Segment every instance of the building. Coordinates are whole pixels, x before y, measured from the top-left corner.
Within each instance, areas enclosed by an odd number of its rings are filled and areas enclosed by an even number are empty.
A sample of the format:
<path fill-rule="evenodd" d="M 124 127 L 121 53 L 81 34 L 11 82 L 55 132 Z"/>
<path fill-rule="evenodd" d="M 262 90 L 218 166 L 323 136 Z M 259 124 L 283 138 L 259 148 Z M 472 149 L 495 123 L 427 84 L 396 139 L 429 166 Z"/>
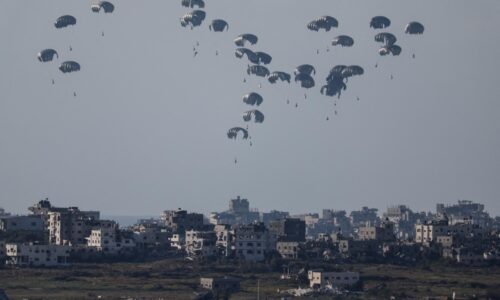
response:
<path fill-rule="evenodd" d="M 160 218 L 167 227 L 171 229 L 173 233 L 178 233 L 183 234 L 187 231 L 192 230 L 204 230 L 203 214 L 195 213 L 189 213 L 185 210 L 179 209 L 177 210 L 168 210 L 163 212 Z"/>
<path fill-rule="evenodd" d="M 95 252 L 100 252 L 104 254 L 112 255 L 120 253 L 129 251 L 135 248 L 136 244 L 134 239 L 123 236 L 118 229 L 118 225 L 115 223 L 107 223 L 103 225 L 105 226 L 100 226 L 95 229 L 92 229 L 89 237 L 87 237 L 87 246 L 95 250 Z"/>
<path fill-rule="evenodd" d="M 311 288 L 323 288 L 327 286 L 336 287 L 347 287 L 352 286 L 359 282 L 360 277 L 358 272 L 327 272 L 319 270 L 309 270 L 308 273 L 308 277 Z"/>
<path fill-rule="evenodd" d="M 300 257 L 304 254 L 304 250 L 301 243 L 296 241 L 278 241 L 276 246 L 276 250 L 278 251 L 280 255 L 283 259 L 294 260 L 298 259 Z"/>
<path fill-rule="evenodd" d="M 215 225 L 214 230 L 214 231 L 216 235 L 216 245 L 221 256 L 231 256 L 233 252 L 234 238 L 234 233 L 230 225 Z"/>
<path fill-rule="evenodd" d="M 87 245 L 87 237 L 89 237 L 93 228 L 101 227 L 114 226 L 116 222 L 105 220 L 99 220 L 100 213 L 96 211 L 80 211 L 76 206 L 58 211 L 52 211 L 48 212 L 49 222 L 48 221 L 49 240 L 49 244 L 62 245 Z"/>
<path fill-rule="evenodd" d="M 275 249 L 275 245 L 270 245 L 270 239 L 268 230 L 263 223 L 255 223 L 251 224 L 237 226 L 234 230 L 234 248 L 236 257 L 249 261 L 255 262 L 258 261 L 263 261 L 267 252 L 272 249 Z"/>
<path fill-rule="evenodd" d="M 182 251 L 184 248 L 185 250 L 185 234 L 182 234 L 174 233 L 170 239 L 170 247 L 171 247 L 180 251 Z"/>
<path fill-rule="evenodd" d="M 70 246 L 56 245 L 52 245 L 24 244 L 7 243 L 6 246 L 6 251 L 7 259 L 6 264 L 10 265 L 32 267 L 41 267 L 45 266 L 47 267 L 66 266 L 70 265 L 68 261 L 71 248 Z"/>
<path fill-rule="evenodd" d="M 352 211 L 350 215 L 351 225 L 354 227 L 366 226 L 367 225 L 373 226 L 377 224 L 379 220 L 377 215 L 378 209 L 374 208 L 369 208 L 365 206 L 359 211 Z"/>
<path fill-rule="evenodd" d="M 305 221 L 301 220 L 297 218 L 285 218 L 287 219 L 275 220 L 270 222 L 268 226 L 270 234 L 274 235 L 275 240 L 284 241 L 289 241 L 304 242 L 305 240 L 306 228 Z"/>
<path fill-rule="evenodd" d="M 436 205 L 436 213 L 441 216 L 446 216 L 449 220 L 450 225 L 457 223 L 462 223 L 464 219 L 469 220 L 473 224 L 478 225 L 482 227 L 486 227 L 490 226 L 492 221 L 488 213 L 484 211 L 484 205 L 468 200 L 459 200 L 458 204 L 452 205 L 445 205 L 440 203 Z"/>
<path fill-rule="evenodd" d="M 346 211 L 344 210 L 323 209 L 322 214 L 322 219 L 325 221 L 330 221 L 331 224 L 335 227 L 339 229 L 344 235 L 348 235 L 352 233 L 352 229 L 350 219 L 347 215 Z"/>
<path fill-rule="evenodd" d="M 371 226 L 359 227 L 358 234 L 358 238 L 361 240 L 375 240 L 383 242 L 391 242 L 396 240 L 394 232 L 394 223 L 388 221 L 384 222 L 378 226 Z"/>
<path fill-rule="evenodd" d="M 267 213 L 262 213 L 262 221 L 267 227 L 271 221 L 275 221 L 282 220 L 290 217 L 288 212 L 273 210 Z"/>
<path fill-rule="evenodd" d="M 0 231 L 31 231 L 44 232 L 45 228 L 43 220 L 40 216 L 32 215 L 28 215 L 24 216 L 0 216 Z"/>
<path fill-rule="evenodd" d="M 235 199 L 231 199 L 229 202 L 229 210 L 222 212 L 213 212 L 210 214 L 209 223 L 216 225 L 224 224 L 231 225 L 244 225 L 260 221 L 260 213 L 256 210 L 251 210 L 249 207 L 249 203 L 247 199 L 240 198 L 240 195 Z"/>
<path fill-rule="evenodd" d="M 450 225 L 447 218 L 442 219 L 430 221 L 423 224 L 419 224 L 415 225 L 416 235 L 415 242 L 428 245 L 432 242 L 435 242 L 438 236 L 453 236 L 456 240 L 479 239 L 484 237 L 487 235 L 487 231 L 483 228 L 476 224 L 471 223 L 457 223 Z"/>
<path fill-rule="evenodd" d="M 397 205 L 388 207 L 386 212 L 383 214 L 383 218 L 393 223 L 394 223 L 396 237 L 400 239 L 415 239 L 415 224 L 424 222 L 428 218 L 427 214 L 423 212 L 415 213 L 411 209 L 404 205 Z"/>
<path fill-rule="evenodd" d="M 191 230 L 186 232 L 186 244 L 185 249 L 188 256 L 194 258 L 204 258 L 215 257 L 218 253 L 216 245 L 217 237 L 215 231 L 197 231 Z"/>
<path fill-rule="evenodd" d="M 170 248 L 171 241 L 168 239 L 171 237 L 171 233 L 158 224 L 154 223 L 149 224 L 144 224 L 133 227 L 132 236 L 136 246 L 142 249 L 153 247 L 157 247 L 161 248 L 166 249 Z"/>
<path fill-rule="evenodd" d="M 221 293 L 234 293 L 240 291 L 240 280 L 235 278 L 225 277 L 213 277 L 203 278 L 203 276 L 200 280 L 200 285 L 202 288 L 210 290 L 220 294 Z"/>

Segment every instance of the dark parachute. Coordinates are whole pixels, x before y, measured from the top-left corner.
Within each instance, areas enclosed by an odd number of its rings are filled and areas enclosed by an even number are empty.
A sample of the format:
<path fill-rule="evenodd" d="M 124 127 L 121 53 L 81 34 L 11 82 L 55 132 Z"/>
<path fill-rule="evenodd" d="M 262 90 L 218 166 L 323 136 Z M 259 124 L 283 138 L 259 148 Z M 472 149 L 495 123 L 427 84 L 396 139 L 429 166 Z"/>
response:
<path fill-rule="evenodd" d="M 255 109 L 255 110 L 246 111 L 243 115 L 243 120 L 246 122 L 248 122 L 252 120 L 252 116 L 253 118 L 255 123 L 262 123 L 264 120 L 264 114 L 258 110 Z"/>
<path fill-rule="evenodd" d="M 247 67 L 247 74 L 249 75 L 253 74 L 260 77 L 265 77 L 269 76 L 270 72 L 269 71 L 266 67 L 259 65 L 252 65 Z"/>
<path fill-rule="evenodd" d="M 335 80 L 338 78 L 340 78 L 340 80 L 343 80 L 343 73 L 348 67 L 344 65 L 336 65 L 330 70 L 329 74 L 326 79 L 327 82 L 334 80 Z"/>
<path fill-rule="evenodd" d="M 397 56 L 401 54 L 402 48 L 399 46 L 394 44 L 392 45 L 386 45 L 380 48 L 378 51 L 381 56 L 385 56 L 389 54 L 392 54 L 393 56 Z"/>
<path fill-rule="evenodd" d="M 391 22 L 387 17 L 383 16 L 375 16 L 377 17 L 373 17 L 370 23 L 370 27 L 376 29 L 382 29 L 390 26 Z"/>
<path fill-rule="evenodd" d="M 74 61 L 66 61 L 62 63 L 61 63 L 59 67 L 59 70 L 64 73 L 69 73 L 73 72 L 80 71 L 80 64 Z"/>
<path fill-rule="evenodd" d="M 424 30 L 424 26 L 420 23 L 418 22 L 411 22 L 407 24 L 405 29 L 405 33 L 410 34 L 423 34 Z"/>
<path fill-rule="evenodd" d="M 391 45 L 395 44 L 397 40 L 395 36 L 393 34 L 385 32 L 384 32 L 376 35 L 375 34 L 375 38 L 374 38 L 376 42 L 384 43 L 386 45 Z"/>
<path fill-rule="evenodd" d="M 294 75 L 297 75 L 301 73 L 309 75 L 314 74 L 316 74 L 315 68 L 311 65 L 307 64 L 302 64 L 304 65 L 299 65 L 294 71 Z"/>
<path fill-rule="evenodd" d="M 255 52 L 259 60 L 259 63 L 267 64 L 271 63 L 272 59 L 272 57 L 268 54 L 264 52 Z"/>
<path fill-rule="evenodd" d="M 113 12 L 115 8 L 113 4 L 107 1 L 99 1 L 98 3 L 94 4 L 91 6 L 91 10 L 94 12 L 99 13 L 101 9 L 106 13 L 111 13 Z"/>
<path fill-rule="evenodd" d="M 357 65 L 352 65 L 347 67 L 342 70 L 341 74 L 343 78 L 350 78 L 348 77 L 363 75 L 364 73 L 364 69 L 361 67 Z"/>
<path fill-rule="evenodd" d="M 187 7 L 193 8 L 193 7 L 197 6 L 199 8 L 203 8 L 205 7 L 205 3 L 204 0 L 182 0 L 181 3 L 182 6 Z"/>
<path fill-rule="evenodd" d="M 343 81 L 342 78 L 336 77 L 335 78 L 329 81 L 328 81 L 326 85 L 322 86 L 320 90 L 321 94 L 332 97 L 336 95 L 340 98 L 341 92 L 341 91 L 346 89 L 346 85 Z"/>
<path fill-rule="evenodd" d="M 76 18 L 70 15 L 64 15 L 60 17 L 59 17 L 54 24 L 55 27 L 59 29 L 62 28 L 72 25 L 76 25 Z"/>
<path fill-rule="evenodd" d="M 338 27 L 338 21 L 334 18 L 330 16 L 323 16 L 314 20 L 307 24 L 307 28 L 310 30 L 315 31 L 320 31 L 318 30 L 323 29 L 326 31 L 330 31 L 332 27 Z"/>
<path fill-rule="evenodd" d="M 332 40 L 332 45 L 335 46 L 339 45 L 343 47 L 349 47 L 353 46 L 354 42 L 354 40 L 349 36 L 345 35 L 341 35 L 336 37 Z"/>
<path fill-rule="evenodd" d="M 234 39 L 234 43 L 237 45 L 235 46 L 244 47 L 246 43 L 250 43 L 252 45 L 256 44 L 258 42 L 258 38 L 256 35 L 250 34 L 241 34 Z"/>
<path fill-rule="evenodd" d="M 237 48 L 235 51 L 235 55 L 237 58 L 241 58 L 245 55 L 247 56 L 248 60 L 254 64 L 259 64 L 260 61 L 259 58 L 256 53 L 255 54 L 252 50 L 245 48 Z"/>
<path fill-rule="evenodd" d="M 58 58 L 58 54 L 56 50 L 52 49 L 46 49 L 41 51 L 37 54 L 37 57 L 40 62 L 48 62 L 53 60 L 54 58 L 54 56 Z"/>
<path fill-rule="evenodd" d="M 315 85 L 314 79 L 309 75 L 306 73 L 300 73 L 295 76 L 295 82 L 300 82 L 301 86 L 302 87 L 308 89 L 314 87 Z"/>
<path fill-rule="evenodd" d="M 249 137 L 248 132 L 246 129 L 239 127 L 234 127 L 230 129 L 229 130 L 227 133 L 228 138 L 232 139 L 236 139 L 239 132 L 242 132 L 243 134 L 243 139 L 247 139 Z"/>
<path fill-rule="evenodd" d="M 190 23 L 192 27 L 200 26 L 201 24 L 204 20 L 206 16 L 205 12 L 201 10 L 195 10 L 191 12 L 187 14 L 186 14 L 180 18 L 181 25 L 184 27 L 188 26 Z"/>
<path fill-rule="evenodd" d="M 263 100 L 262 96 L 257 93 L 251 92 L 253 93 L 249 93 L 243 96 L 243 102 L 249 105 L 255 105 L 259 106 L 263 101 Z"/>
<path fill-rule="evenodd" d="M 287 73 L 279 71 L 274 71 L 276 72 L 271 73 L 268 78 L 268 81 L 273 84 L 277 82 L 279 80 L 284 81 L 288 81 L 286 82 L 290 83 L 291 77 L 291 75 Z"/>
<path fill-rule="evenodd" d="M 214 31 L 215 32 L 222 32 L 225 30 L 227 31 L 229 27 L 227 22 L 225 20 L 219 19 L 214 19 L 210 25 L 209 24 L 209 29 Z"/>

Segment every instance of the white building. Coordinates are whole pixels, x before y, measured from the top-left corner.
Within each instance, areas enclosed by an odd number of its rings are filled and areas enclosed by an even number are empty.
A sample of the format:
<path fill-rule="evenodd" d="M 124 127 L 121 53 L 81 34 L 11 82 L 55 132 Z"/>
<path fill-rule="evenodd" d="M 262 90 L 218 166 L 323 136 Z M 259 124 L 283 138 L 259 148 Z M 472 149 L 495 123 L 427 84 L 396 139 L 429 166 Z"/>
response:
<path fill-rule="evenodd" d="M 326 272 L 319 270 L 310 270 L 308 273 L 308 277 L 310 284 L 310 288 L 322 288 L 326 286 L 339 287 L 351 286 L 357 283 L 360 279 L 359 272 Z"/>
<path fill-rule="evenodd" d="M 132 249 L 136 245 L 133 239 L 125 238 L 118 236 L 118 231 L 116 227 L 104 227 L 100 228 L 91 230 L 91 234 L 87 239 L 87 246 L 96 250 L 96 252 L 102 252 L 106 254 L 115 254 L 119 253 L 124 250 Z"/>
<path fill-rule="evenodd" d="M 6 264 L 20 266 L 38 267 L 41 266 L 53 267 L 58 266 L 69 266 L 68 260 L 70 253 L 71 246 L 55 245 L 18 244 L 10 243 L 6 245 L 6 251 L 7 259 Z"/>

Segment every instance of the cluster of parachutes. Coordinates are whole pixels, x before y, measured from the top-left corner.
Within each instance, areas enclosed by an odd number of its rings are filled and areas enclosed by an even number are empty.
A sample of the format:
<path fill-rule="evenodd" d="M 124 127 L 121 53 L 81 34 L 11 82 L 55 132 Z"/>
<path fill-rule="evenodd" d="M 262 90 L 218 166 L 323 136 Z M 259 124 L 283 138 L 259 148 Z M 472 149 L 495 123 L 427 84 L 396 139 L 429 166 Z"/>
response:
<path fill-rule="evenodd" d="M 206 18 L 206 13 L 203 9 L 205 8 L 205 4 L 204 0 L 182 0 L 181 3 L 182 6 L 194 9 L 180 17 L 180 23 L 182 27 L 189 27 L 193 29 L 202 25 L 203 22 Z M 229 28 L 229 24 L 225 20 L 221 19 L 213 19 L 209 26 L 210 31 L 219 32 L 227 31 Z"/>
<path fill-rule="evenodd" d="M 330 71 L 326 79 L 326 84 L 322 86 L 320 90 L 321 94 L 332 97 L 336 96 L 340 98 L 342 90 L 346 90 L 349 77 L 364 75 L 364 69 L 357 65 L 346 66 L 344 65 L 335 65 Z"/>
<path fill-rule="evenodd" d="M 396 36 L 394 34 L 387 32 L 383 32 L 375 35 L 375 41 L 384 44 L 379 48 L 378 52 L 381 56 L 385 56 L 390 54 L 394 56 L 398 56 L 402 52 L 402 48 L 396 44 L 397 40 Z M 384 16 L 377 16 L 373 17 L 370 23 L 370 27 L 377 29 L 385 29 L 391 25 L 390 19 Z M 406 25 L 405 30 L 405 34 L 423 34 L 424 30 L 424 26 L 418 22 L 411 22 Z"/>
<path fill-rule="evenodd" d="M 101 13 L 99 12 L 110 13 L 114 13 L 115 6 L 111 2 L 105 1 L 99 1 L 91 4 L 91 11 L 95 13 Z M 56 50 L 51 48 L 46 49 L 42 50 L 37 54 L 37 58 L 40 62 L 44 63 L 48 63 L 54 61 L 55 59 L 59 59 L 59 54 Z M 57 29 L 64 29 L 77 24 L 77 20 L 74 16 L 70 15 L 63 15 L 56 19 L 54 26 Z M 62 73 L 70 73 L 80 71 L 81 67 L 79 63 L 75 61 L 71 60 L 61 62 L 58 68 Z M 68 50 L 72 51 L 71 45 Z M 52 83 L 55 83 L 54 79 L 52 79 Z M 76 93 L 73 94 L 76 96 Z"/>

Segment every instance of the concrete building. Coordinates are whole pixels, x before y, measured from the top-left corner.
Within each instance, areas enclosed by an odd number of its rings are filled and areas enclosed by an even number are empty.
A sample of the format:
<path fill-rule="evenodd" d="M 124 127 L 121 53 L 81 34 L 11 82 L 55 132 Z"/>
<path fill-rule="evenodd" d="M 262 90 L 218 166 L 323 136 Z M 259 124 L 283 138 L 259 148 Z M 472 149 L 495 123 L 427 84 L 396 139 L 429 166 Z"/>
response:
<path fill-rule="evenodd" d="M 214 231 L 216 235 L 216 245 L 221 256 L 231 256 L 233 252 L 234 240 L 234 231 L 232 230 L 230 225 L 215 225 L 214 230 Z"/>
<path fill-rule="evenodd" d="M 289 241 L 304 242 L 305 240 L 306 228 L 305 221 L 301 220 L 297 218 L 285 218 L 287 219 L 275 220 L 270 222 L 268 227 L 270 234 L 274 235 L 275 240 L 280 241 Z"/>
<path fill-rule="evenodd" d="M 148 224 L 139 225 L 134 227 L 132 233 L 132 237 L 137 247 L 143 249 L 153 247 L 157 247 L 161 248 L 166 249 L 170 248 L 171 241 L 170 238 L 172 235 L 171 233 L 158 224 L 152 223 Z"/>
<path fill-rule="evenodd" d="M 49 234 L 49 244 L 62 245 L 87 245 L 87 238 L 90 234 L 93 228 L 101 227 L 114 226 L 115 221 L 99 220 L 100 213 L 96 211 L 81 211 L 76 207 L 71 207 L 66 209 L 54 212 L 54 211 L 48 212 L 49 220 L 48 224 Z"/>
<path fill-rule="evenodd" d="M 205 289 L 211 290 L 218 294 L 223 293 L 234 293 L 240 291 L 240 280 L 235 278 L 225 277 L 213 277 L 203 278 L 203 276 L 200 280 L 200 286 Z"/>
<path fill-rule="evenodd" d="M 283 259 L 294 260 L 295 260 L 302 256 L 304 252 L 304 250 L 302 246 L 302 243 L 295 241 L 278 241 L 276 247 L 276 249 L 279 253 Z"/>
<path fill-rule="evenodd" d="M 4 216 L 0 217 L 0 231 L 34 231 L 41 232 L 45 230 L 43 219 L 39 216 L 33 215 L 28 215 L 24 216 Z"/>
<path fill-rule="evenodd" d="M 234 248 L 236 257 L 249 261 L 263 261 L 267 252 L 272 249 L 275 249 L 276 244 L 270 245 L 271 243 L 268 231 L 263 223 L 252 223 L 254 224 L 240 225 L 234 229 Z"/>
<path fill-rule="evenodd" d="M 360 277 L 358 272 L 327 272 L 319 270 L 309 270 L 308 273 L 308 277 L 311 288 L 323 288 L 327 286 L 336 287 L 347 287 L 352 286 L 359 282 Z"/>
<path fill-rule="evenodd" d="M 275 210 L 273 210 L 267 213 L 262 213 L 262 221 L 267 227 L 271 221 L 277 221 L 282 220 L 288 218 L 290 216 L 288 212 L 279 211 Z"/>
<path fill-rule="evenodd" d="M 122 236 L 118 228 L 118 224 L 109 223 L 92 230 L 90 235 L 87 239 L 87 246 L 95 250 L 95 252 L 100 252 L 111 255 L 130 251 L 136 247 L 134 239 Z"/>
<path fill-rule="evenodd" d="M 391 242 L 396 240 L 394 232 L 394 223 L 388 221 L 382 223 L 378 226 L 373 226 L 359 227 L 358 234 L 358 238 L 361 240 L 376 240 L 382 242 Z"/>
<path fill-rule="evenodd" d="M 333 226 L 334 227 L 338 228 L 343 234 L 347 236 L 351 234 L 352 232 L 351 222 L 345 210 L 344 210 L 323 209 L 322 214 L 322 219 L 325 221 L 330 221 L 330 222 Z"/>
<path fill-rule="evenodd" d="M 217 237 L 215 231 L 197 231 L 191 230 L 186 232 L 186 244 L 185 249 L 188 257 L 197 258 L 205 258 L 214 257 L 218 254 L 216 245 Z"/>
<path fill-rule="evenodd" d="M 404 205 L 396 205 L 388 207 L 386 212 L 383 214 L 383 218 L 393 223 L 394 223 L 395 234 L 398 239 L 415 239 L 415 224 L 422 223 L 429 217 L 426 213 L 422 212 L 417 213 L 412 211 L 411 209 Z"/>
<path fill-rule="evenodd" d="M 181 251 L 185 249 L 185 234 L 174 233 L 170 239 L 170 247 L 177 250 Z"/>
<path fill-rule="evenodd" d="M 436 213 L 441 216 L 445 216 L 448 218 L 450 226 L 456 223 L 463 223 L 464 220 L 468 220 L 473 224 L 478 225 L 482 227 L 488 227 L 491 225 L 492 221 L 488 213 L 484 211 L 484 205 L 468 200 L 459 200 L 457 204 L 453 205 L 445 205 L 440 203 L 436 205 Z"/>
<path fill-rule="evenodd" d="M 424 224 L 419 224 L 415 225 L 415 232 L 416 230 L 415 240 L 417 243 L 429 245 L 431 242 L 435 242 L 438 236 L 452 236 L 456 239 L 461 240 L 482 238 L 487 235 L 487 231 L 479 226 L 475 224 L 469 223 L 456 223 L 450 226 L 446 217 L 445 219 L 429 221 Z"/>
<path fill-rule="evenodd" d="M 379 220 L 377 215 L 378 209 L 374 208 L 369 208 L 365 206 L 361 210 L 357 211 L 352 211 L 350 214 L 351 226 L 356 227 L 365 226 L 370 225 L 368 226 L 373 226 L 377 225 Z"/>
<path fill-rule="evenodd" d="M 7 260 L 5 264 L 19 266 L 40 267 L 45 266 L 49 267 L 64 266 L 68 266 L 69 264 L 68 260 L 71 248 L 70 246 L 54 245 L 21 244 L 9 243 L 6 246 L 6 250 Z"/>
<path fill-rule="evenodd" d="M 163 212 L 160 218 L 167 227 L 171 229 L 173 233 L 178 233 L 183 234 L 187 231 L 192 230 L 204 230 L 203 214 L 195 213 L 189 213 L 185 210 L 179 209 L 177 210 L 168 210 Z"/>
<path fill-rule="evenodd" d="M 249 203 L 247 199 L 240 198 L 240 195 L 235 199 L 231 199 L 229 202 L 229 210 L 222 212 L 212 212 L 210 215 L 209 222 L 214 225 L 219 225 L 223 224 L 232 225 L 244 225 L 260 221 L 260 213 L 256 210 L 251 210 L 249 207 Z"/>

